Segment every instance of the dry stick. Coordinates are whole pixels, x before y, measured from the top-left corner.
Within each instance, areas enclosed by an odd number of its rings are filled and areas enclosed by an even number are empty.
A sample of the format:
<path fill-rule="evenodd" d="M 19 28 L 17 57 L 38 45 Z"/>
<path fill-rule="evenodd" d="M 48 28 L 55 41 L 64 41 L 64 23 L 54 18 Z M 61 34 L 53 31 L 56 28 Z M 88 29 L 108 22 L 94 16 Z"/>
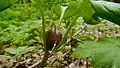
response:
<path fill-rule="evenodd" d="M 40 64 L 41 60 L 38 61 L 32 65 L 27 68 L 33 68 L 39 64 Z"/>
<path fill-rule="evenodd" d="M 80 28 L 80 30 L 75 33 L 74 34 L 72 37 L 76 37 L 79 33 L 82 33 L 86 26 L 82 26 L 84 27 Z"/>
<path fill-rule="evenodd" d="M 44 57 L 43 57 L 42 61 L 40 60 L 35 63 L 29 67 L 28 68 L 32 68 L 36 66 L 39 65 L 39 68 L 43 68 L 44 67 L 44 64 L 42 64 L 46 62 L 46 60 L 48 59 L 49 52 L 45 53 Z M 40 65 L 39 64 L 40 64 Z"/>

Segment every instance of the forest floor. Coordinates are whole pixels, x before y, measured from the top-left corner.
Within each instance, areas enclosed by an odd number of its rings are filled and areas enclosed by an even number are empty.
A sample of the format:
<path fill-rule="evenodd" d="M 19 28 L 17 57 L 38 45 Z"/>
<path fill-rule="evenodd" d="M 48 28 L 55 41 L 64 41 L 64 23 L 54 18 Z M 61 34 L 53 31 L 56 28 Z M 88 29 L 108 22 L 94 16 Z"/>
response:
<path fill-rule="evenodd" d="M 83 58 L 73 58 L 71 55 L 74 50 L 75 49 L 70 47 L 72 46 L 69 45 L 67 46 L 66 46 L 61 50 L 56 53 L 57 54 L 52 54 L 50 53 L 49 57 L 46 64 L 45 68 L 86 68 L 90 67 L 91 61 L 92 63 L 92 59 L 91 57 Z M 34 44 L 35 48 L 34 50 L 28 52 L 21 55 L 15 56 L 11 57 L 13 58 L 5 59 L 0 59 L 0 68 L 38 68 L 38 66 L 42 59 L 44 54 L 43 48 L 44 47 L 39 45 L 41 44 Z M 119 34 L 119 28 L 120 30 L 119 26 L 115 25 L 116 24 L 107 23 L 106 24 L 98 25 L 100 26 L 95 26 L 91 28 L 91 25 L 87 27 L 87 31 L 83 32 L 78 34 L 83 35 L 87 35 L 93 39 L 93 38 L 97 40 L 98 39 L 102 37 L 108 36 L 107 37 L 111 36 L 115 37 L 117 34 L 118 32 Z"/>

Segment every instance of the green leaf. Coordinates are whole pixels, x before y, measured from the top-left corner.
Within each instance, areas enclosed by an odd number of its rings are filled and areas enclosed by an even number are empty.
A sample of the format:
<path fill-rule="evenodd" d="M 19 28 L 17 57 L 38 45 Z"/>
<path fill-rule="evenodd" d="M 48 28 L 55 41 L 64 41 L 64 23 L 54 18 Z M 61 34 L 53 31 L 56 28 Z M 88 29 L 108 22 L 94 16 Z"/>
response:
<path fill-rule="evenodd" d="M 120 58 L 120 52 L 119 54 L 120 50 L 120 44 L 119 46 L 120 42 L 120 38 L 103 38 L 99 40 L 95 42 L 96 41 L 85 41 L 84 44 L 82 44 L 80 43 L 78 47 L 77 46 L 76 51 L 71 55 L 74 57 L 78 58 L 82 57 L 86 57 L 93 56 L 93 60 L 92 65 L 95 67 L 101 66 L 103 68 L 109 65 L 110 66 L 114 65 L 116 68 L 120 68 L 120 64 L 119 66 L 120 61 L 119 56 Z"/>
<path fill-rule="evenodd" d="M 80 16 L 83 17 L 84 20 L 85 20 L 86 23 L 94 25 L 93 24 L 97 24 L 100 23 L 100 21 L 97 16 L 95 16 L 95 12 L 94 9 L 92 7 L 90 2 L 90 0 L 80 0 L 80 1 L 73 1 L 73 2 L 70 2 L 70 4 L 68 5 L 68 7 L 64 15 L 64 18 L 68 18 L 72 16 Z M 95 17 L 96 17 L 96 18 Z"/>
<path fill-rule="evenodd" d="M 87 15 L 95 13 L 94 12 L 94 10 L 93 10 L 89 0 L 82 0 L 78 1 L 69 2 L 71 3 L 69 4 L 65 14 L 64 17 L 77 16 L 75 15 L 79 16 L 82 16 L 83 17 Z"/>
<path fill-rule="evenodd" d="M 16 55 L 20 55 L 28 52 L 33 50 L 35 47 L 22 46 L 21 47 L 15 48 L 6 48 L 5 51 L 11 54 Z"/>
<path fill-rule="evenodd" d="M 73 1 L 75 2 L 70 2 L 70 4 L 69 4 L 67 9 L 66 10 L 65 15 L 64 13 L 64 18 L 67 18 L 75 15 L 77 7 L 77 3 L 79 2 Z"/>
<path fill-rule="evenodd" d="M 106 19 L 115 23 L 119 25 L 120 25 L 120 4 L 111 2 L 103 1 L 91 1 L 93 7 L 96 12 L 97 15 L 102 18 Z"/>
<path fill-rule="evenodd" d="M 22 47 L 24 46 L 17 48 L 17 49 L 19 52 L 19 54 L 23 54 L 33 50 L 34 49 L 36 48 L 34 47 L 30 47 L 26 46 Z"/>
<path fill-rule="evenodd" d="M 0 55 L 0 59 L 5 59 L 12 58 L 10 56 L 2 55 Z"/>
<path fill-rule="evenodd" d="M 15 1 L 16 0 L 0 0 L 0 11 L 2 11 L 10 7 Z"/>
<path fill-rule="evenodd" d="M 61 11 L 61 6 L 59 5 L 55 5 L 55 7 L 54 5 L 52 9 L 55 14 L 60 18 L 61 13 L 62 9 Z"/>
<path fill-rule="evenodd" d="M 16 51 L 18 50 L 14 48 L 6 48 L 5 51 L 11 54 L 18 54 L 19 52 L 20 51 Z"/>
<path fill-rule="evenodd" d="M 101 22 L 100 19 L 95 15 L 97 14 L 89 14 L 91 15 L 87 15 L 83 17 L 84 21 L 88 24 L 92 24 L 93 25 L 97 24 Z"/>

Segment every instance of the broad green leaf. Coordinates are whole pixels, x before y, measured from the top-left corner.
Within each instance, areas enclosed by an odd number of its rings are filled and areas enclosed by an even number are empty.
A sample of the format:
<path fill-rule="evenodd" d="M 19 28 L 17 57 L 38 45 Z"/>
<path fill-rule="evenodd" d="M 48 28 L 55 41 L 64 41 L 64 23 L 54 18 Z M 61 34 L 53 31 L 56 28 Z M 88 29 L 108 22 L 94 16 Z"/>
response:
<path fill-rule="evenodd" d="M 94 14 L 90 14 L 92 15 L 87 15 L 83 17 L 84 21 L 88 24 L 92 24 L 93 25 L 97 24 L 101 22 L 99 18 Z"/>
<path fill-rule="evenodd" d="M 22 54 L 23 54 L 33 50 L 34 49 L 36 48 L 34 47 L 23 46 L 16 49 L 19 51 L 19 54 L 17 55 Z"/>
<path fill-rule="evenodd" d="M 71 3 L 67 6 L 69 7 L 67 8 L 65 13 L 64 16 L 66 18 L 70 17 L 75 15 L 77 9 L 77 5 L 79 4 L 76 3 L 79 3 L 75 1 L 73 2 L 69 2 Z"/>
<path fill-rule="evenodd" d="M 15 48 L 6 48 L 5 51 L 11 54 L 16 55 L 20 55 L 28 52 L 33 50 L 34 49 L 36 48 L 34 47 L 22 46 L 21 47 Z"/>
<path fill-rule="evenodd" d="M 25 52 L 27 50 L 28 46 L 20 46 L 22 47 L 18 47 L 17 50 L 18 51 L 20 52 L 18 53 Z"/>
<path fill-rule="evenodd" d="M 105 1 L 91 1 L 93 7 L 96 12 L 97 15 L 102 18 L 106 19 L 115 23 L 119 25 L 120 25 L 120 4 L 118 3 L 109 2 Z"/>
<path fill-rule="evenodd" d="M 61 13 L 62 9 L 61 11 L 61 6 L 59 5 L 55 5 L 55 7 L 54 5 L 52 9 L 55 14 L 60 18 Z"/>
<path fill-rule="evenodd" d="M 65 14 L 64 17 L 77 16 L 75 15 L 79 16 L 82 16 L 83 17 L 87 15 L 95 13 L 94 12 L 94 10 L 93 10 L 89 0 L 82 0 L 78 1 L 69 2 L 71 3 L 69 4 Z"/>
<path fill-rule="evenodd" d="M 69 3 L 71 4 L 69 4 L 64 16 L 64 18 L 67 18 L 73 16 L 80 16 L 84 18 L 82 19 L 84 19 L 86 23 L 91 24 L 96 24 L 100 23 L 100 21 L 96 16 L 96 20 L 93 16 L 94 16 L 95 12 L 91 5 L 90 0 L 81 0 L 79 1 L 74 1 Z"/>
<path fill-rule="evenodd" d="M 120 58 L 120 52 L 119 54 L 120 50 L 120 44 L 119 46 L 120 42 L 120 38 L 103 38 L 99 40 L 95 42 L 96 41 L 85 41 L 84 44 L 82 44 L 80 43 L 78 47 L 77 47 L 75 52 L 74 52 L 72 56 L 78 58 L 82 57 L 86 57 L 93 56 L 93 60 L 92 65 L 95 67 L 102 66 L 100 67 L 104 68 L 109 65 L 109 66 L 113 66 L 113 64 L 116 68 L 120 68 L 120 64 L 119 66 L 120 61 L 119 56 Z"/>
<path fill-rule="evenodd" d="M 13 55 L 18 54 L 19 54 L 19 51 L 15 48 L 6 48 L 5 51 L 11 54 L 15 54 Z"/>
<path fill-rule="evenodd" d="M 0 0 L 0 11 L 2 11 L 10 7 L 15 1 L 16 0 Z"/>
<path fill-rule="evenodd" d="M 12 58 L 10 56 L 2 55 L 0 55 L 0 59 L 5 59 Z"/>
<path fill-rule="evenodd" d="M 90 15 L 94 13 L 94 11 L 90 3 L 90 0 L 82 0 L 77 4 L 79 4 L 77 8 L 77 13 L 76 11 L 77 14 L 75 15 L 79 15 L 83 17 L 86 16 Z"/>

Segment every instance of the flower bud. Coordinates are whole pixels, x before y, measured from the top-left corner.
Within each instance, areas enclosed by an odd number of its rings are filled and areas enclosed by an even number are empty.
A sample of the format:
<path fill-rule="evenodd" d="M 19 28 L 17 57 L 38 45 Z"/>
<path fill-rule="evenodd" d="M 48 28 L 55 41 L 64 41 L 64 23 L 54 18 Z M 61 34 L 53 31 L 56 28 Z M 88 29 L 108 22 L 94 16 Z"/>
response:
<path fill-rule="evenodd" d="M 62 34 L 60 32 L 56 27 L 54 24 L 52 24 L 51 29 L 47 31 L 46 36 L 46 41 L 47 49 L 50 50 L 55 46 L 53 45 L 57 45 L 55 47 L 58 45 L 62 38 Z"/>

